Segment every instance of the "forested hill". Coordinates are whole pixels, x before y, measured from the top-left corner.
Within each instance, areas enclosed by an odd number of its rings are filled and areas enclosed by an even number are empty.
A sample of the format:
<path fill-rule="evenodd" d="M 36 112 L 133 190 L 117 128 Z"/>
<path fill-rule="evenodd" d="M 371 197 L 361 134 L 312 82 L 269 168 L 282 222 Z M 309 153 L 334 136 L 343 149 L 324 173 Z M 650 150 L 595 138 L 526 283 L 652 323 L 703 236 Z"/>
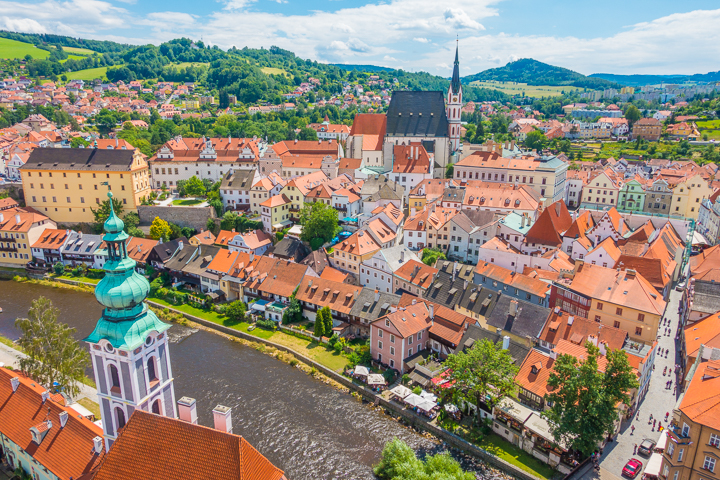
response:
<path fill-rule="evenodd" d="M 469 83 L 475 81 L 489 81 L 525 83 L 531 85 L 570 86 L 593 89 L 616 88 L 622 86 L 617 83 L 602 78 L 588 77 L 572 70 L 554 66 L 532 59 L 522 59 L 509 63 L 503 67 L 490 69 L 462 78 L 463 83 Z"/>
<path fill-rule="evenodd" d="M 275 46 L 268 49 L 232 48 L 225 50 L 186 38 L 171 40 L 158 46 L 152 45 L 133 46 L 112 42 L 88 40 L 51 35 L 22 34 L 0 31 L 0 36 L 33 44 L 52 53 L 47 59 L 35 58 L 26 61 L 26 70 L 30 76 L 51 78 L 79 70 L 107 67 L 106 77 L 111 81 L 127 81 L 148 79 L 181 82 L 196 82 L 210 89 L 235 95 L 241 103 L 254 103 L 260 101 L 280 103 L 283 94 L 292 92 L 298 85 L 312 77 L 319 79 L 321 83 L 313 95 L 325 98 L 342 92 L 343 84 L 359 80 L 372 74 L 378 75 L 391 89 L 448 90 L 449 79 L 422 72 L 414 73 L 401 70 L 380 70 L 371 73 L 299 58 L 292 52 Z M 508 101 L 510 97 L 496 90 L 480 88 L 467 88 L 464 99 L 476 101 Z M 83 48 L 93 51 L 79 58 L 64 51 L 63 47 Z"/>

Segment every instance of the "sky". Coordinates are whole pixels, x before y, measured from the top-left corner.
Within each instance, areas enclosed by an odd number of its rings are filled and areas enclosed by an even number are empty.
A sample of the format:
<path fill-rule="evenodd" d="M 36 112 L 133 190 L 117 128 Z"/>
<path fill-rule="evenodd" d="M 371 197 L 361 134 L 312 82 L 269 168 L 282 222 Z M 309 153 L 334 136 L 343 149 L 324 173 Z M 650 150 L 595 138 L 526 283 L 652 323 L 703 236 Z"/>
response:
<path fill-rule="evenodd" d="M 459 44 L 461 75 L 465 76 L 521 58 L 531 58 L 586 74 L 599 73 L 634 74 L 693 74 L 720 70 L 720 2 L 716 0 L 605 0 L 601 2 L 558 0 L 316 0 L 29 0 L 14 1 L 0 0 L 0 29 L 30 33 L 49 33 L 135 44 L 158 43 L 183 36 L 221 47 L 268 47 L 275 45 L 293 52 L 299 56 L 327 63 L 370 64 L 450 76 L 456 40 Z"/>

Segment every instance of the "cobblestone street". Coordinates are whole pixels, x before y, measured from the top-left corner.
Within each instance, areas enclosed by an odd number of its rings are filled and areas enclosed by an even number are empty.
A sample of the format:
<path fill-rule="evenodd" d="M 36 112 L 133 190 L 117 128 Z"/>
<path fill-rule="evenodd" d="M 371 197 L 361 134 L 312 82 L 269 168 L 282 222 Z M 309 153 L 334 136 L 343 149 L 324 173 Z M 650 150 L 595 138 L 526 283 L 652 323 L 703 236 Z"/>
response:
<path fill-rule="evenodd" d="M 634 445 L 641 443 L 643 439 L 649 438 L 657 442 L 660 435 L 657 424 L 655 429 L 649 419 L 651 414 L 666 428 L 665 413 L 669 412 L 671 418 L 678 394 L 673 394 L 673 389 L 676 384 L 676 376 L 673 372 L 675 365 L 681 363 L 679 358 L 676 358 L 676 348 L 675 337 L 679 323 L 678 307 L 679 301 L 682 297 L 682 292 L 678 292 L 673 289 L 670 295 L 666 311 L 666 318 L 670 318 L 670 331 L 668 335 L 664 333 L 667 325 L 662 325 L 659 329 L 660 336 L 657 348 L 670 350 L 667 356 L 657 353 L 655 359 L 655 367 L 648 390 L 639 407 L 639 420 L 636 414 L 631 421 L 623 422 L 620 433 L 615 440 L 604 448 L 600 466 L 600 472 L 595 472 L 586 478 L 595 478 L 603 480 L 612 480 L 622 478 L 621 472 L 624 466 L 630 458 L 635 458 L 643 462 L 643 471 L 649 458 L 637 454 L 633 455 Z M 673 381 L 673 387 L 666 389 L 666 383 L 669 379 Z M 666 366 L 669 372 L 663 377 L 663 370 Z M 633 433 L 631 426 L 636 427 Z M 635 478 L 641 478 L 641 473 Z"/>

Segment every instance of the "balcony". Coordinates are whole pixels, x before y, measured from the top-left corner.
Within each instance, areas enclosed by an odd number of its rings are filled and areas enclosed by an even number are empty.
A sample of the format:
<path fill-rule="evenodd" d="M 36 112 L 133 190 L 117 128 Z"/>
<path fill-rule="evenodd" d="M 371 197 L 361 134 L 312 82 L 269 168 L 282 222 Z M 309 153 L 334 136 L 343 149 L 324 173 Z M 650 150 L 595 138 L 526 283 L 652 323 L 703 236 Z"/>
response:
<path fill-rule="evenodd" d="M 668 434 L 679 444 L 684 445 L 690 444 L 691 440 L 689 436 L 683 435 L 682 428 L 677 425 L 673 423 L 669 426 L 668 430 Z"/>

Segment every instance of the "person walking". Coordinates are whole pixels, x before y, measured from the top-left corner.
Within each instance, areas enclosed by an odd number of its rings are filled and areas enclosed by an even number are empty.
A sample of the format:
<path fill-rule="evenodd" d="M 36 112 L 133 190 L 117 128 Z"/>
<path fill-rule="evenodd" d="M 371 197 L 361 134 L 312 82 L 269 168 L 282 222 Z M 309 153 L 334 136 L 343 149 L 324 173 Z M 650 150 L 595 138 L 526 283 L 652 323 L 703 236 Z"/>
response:
<path fill-rule="evenodd" d="M 633 424 L 631 427 L 631 435 L 634 435 L 635 426 Z"/>

